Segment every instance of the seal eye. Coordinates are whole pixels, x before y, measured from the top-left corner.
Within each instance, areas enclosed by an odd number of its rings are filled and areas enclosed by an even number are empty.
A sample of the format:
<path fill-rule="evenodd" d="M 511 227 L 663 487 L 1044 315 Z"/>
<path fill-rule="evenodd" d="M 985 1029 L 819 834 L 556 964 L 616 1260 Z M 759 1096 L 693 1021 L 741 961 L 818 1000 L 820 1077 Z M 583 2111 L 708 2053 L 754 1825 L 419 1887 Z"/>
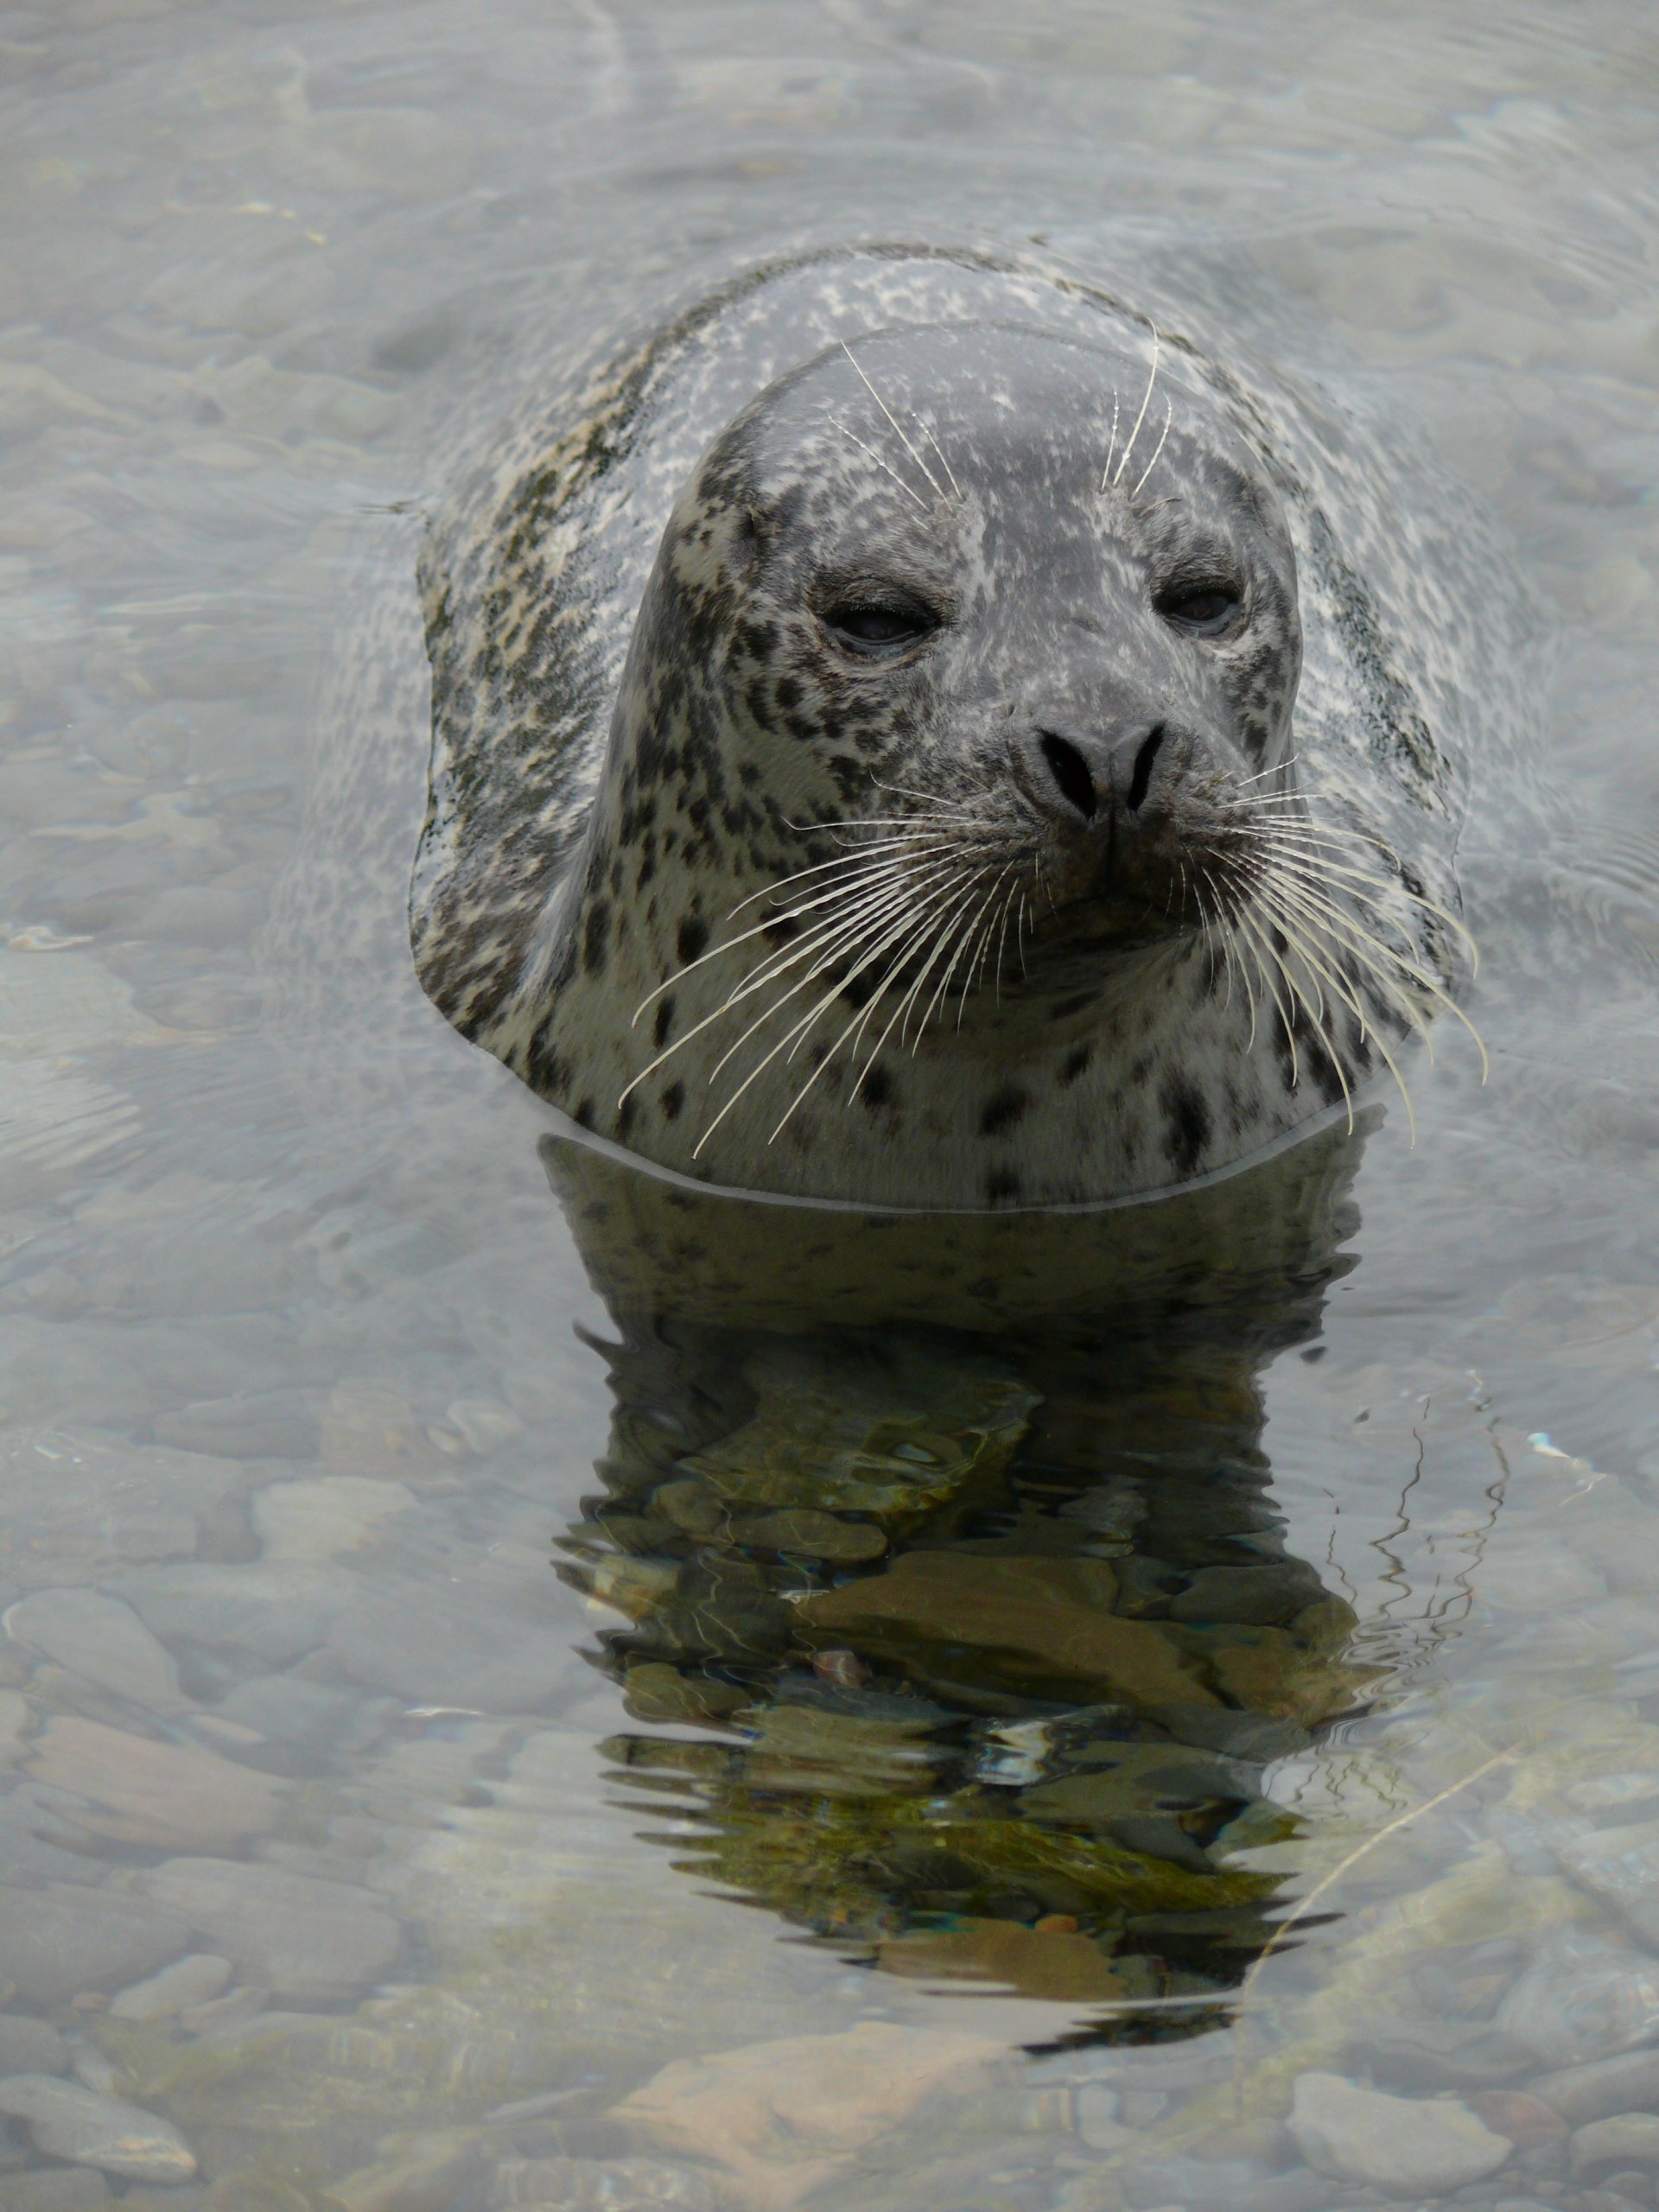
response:
<path fill-rule="evenodd" d="M 908 594 L 885 592 L 879 596 L 850 595 L 834 601 L 824 609 L 821 620 L 833 639 L 845 651 L 861 658 L 877 660 L 893 658 L 926 637 L 939 626 L 936 615 Z"/>
<path fill-rule="evenodd" d="M 1160 595 L 1157 609 L 1165 619 L 1180 627 L 1200 633 L 1214 633 L 1226 627 L 1239 612 L 1241 602 L 1237 590 L 1232 585 L 1220 582 L 1176 586 Z"/>

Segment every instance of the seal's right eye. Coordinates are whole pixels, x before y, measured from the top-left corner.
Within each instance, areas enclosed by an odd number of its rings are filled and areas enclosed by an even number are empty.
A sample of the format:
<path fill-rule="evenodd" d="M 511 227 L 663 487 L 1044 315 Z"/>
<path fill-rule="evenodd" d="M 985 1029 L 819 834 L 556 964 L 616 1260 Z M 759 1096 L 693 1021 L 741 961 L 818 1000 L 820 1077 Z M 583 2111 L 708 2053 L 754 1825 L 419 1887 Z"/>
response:
<path fill-rule="evenodd" d="M 934 613 L 907 594 L 884 591 L 879 594 L 850 594 L 835 598 L 823 609 L 820 619 L 832 639 L 846 652 L 863 659 L 878 660 L 893 658 L 925 638 L 939 626 Z"/>

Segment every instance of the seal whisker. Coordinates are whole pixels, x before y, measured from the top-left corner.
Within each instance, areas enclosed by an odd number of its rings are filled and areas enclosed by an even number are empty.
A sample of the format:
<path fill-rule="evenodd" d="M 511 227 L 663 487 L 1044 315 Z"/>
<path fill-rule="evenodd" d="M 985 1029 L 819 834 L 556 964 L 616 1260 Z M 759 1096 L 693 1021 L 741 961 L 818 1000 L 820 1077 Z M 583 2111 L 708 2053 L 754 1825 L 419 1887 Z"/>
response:
<path fill-rule="evenodd" d="M 715 958 L 808 912 L 830 905 L 845 894 L 848 886 L 839 884 L 820 890 L 789 911 L 769 917 L 673 969 L 639 1001 L 629 1025 L 634 1027 L 648 1007 L 686 976 Z M 867 857 L 862 854 L 832 864 L 853 869 Z M 872 877 L 893 866 L 892 861 L 884 861 L 869 869 Z M 732 909 L 728 919 L 753 901 L 751 898 Z M 753 895 L 760 898 L 782 886 L 777 884 Z"/>
<path fill-rule="evenodd" d="M 1328 893 L 1321 896 L 1311 887 L 1297 885 L 1287 870 L 1282 880 L 1285 894 L 1297 896 L 1307 904 L 1308 911 L 1321 911 L 1328 921 L 1363 945 L 1371 946 L 1389 965 L 1410 977 L 1431 997 L 1451 1011 L 1470 1034 L 1481 1052 L 1484 1079 L 1490 1068 L 1486 1049 L 1472 1021 L 1452 1000 L 1438 980 L 1408 955 L 1378 939 L 1356 916 L 1334 904 Z"/>
<path fill-rule="evenodd" d="M 843 935 L 851 925 L 844 913 L 830 914 L 804 937 L 770 955 L 741 981 L 720 1004 L 685 1031 L 634 1077 L 619 1097 L 619 1104 L 644 1080 L 696 1036 L 700 1035 L 743 999 L 763 988 L 800 961 L 815 956 Z M 914 894 L 907 879 L 898 879 L 883 891 L 876 890 L 869 895 L 882 897 L 888 906 L 906 906 Z M 761 927 L 776 927 L 775 922 Z"/>
<path fill-rule="evenodd" d="M 706 1079 L 712 1086 L 729 1062 L 755 1033 L 786 1005 L 790 1000 L 892 921 L 895 913 L 907 912 L 915 894 L 908 882 L 864 903 L 854 916 L 846 917 L 827 943 L 820 943 L 816 963 L 767 1005 L 717 1061 Z M 728 1010 L 736 1001 L 734 996 L 716 1012 Z M 843 976 L 835 985 L 837 991 L 844 988 L 847 978 Z"/>
<path fill-rule="evenodd" d="M 956 1027 L 960 1032 L 968 996 L 982 978 L 996 922 L 995 901 L 1001 884 L 1016 864 L 1010 862 L 994 880 L 982 911 L 988 915 L 976 942 L 975 957 L 965 976 L 958 1004 Z"/>
<path fill-rule="evenodd" d="M 857 872 L 869 861 L 872 855 L 900 853 L 914 854 L 948 849 L 950 841 L 939 841 L 931 846 L 920 845 L 912 838 L 893 838 L 861 848 L 779 879 L 746 897 L 728 911 L 727 919 L 732 919 L 760 899 L 774 896 L 787 887 L 834 869 L 845 870 L 855 880 Z M 773 926 L 777 917 L 760 926 Z"/>
<path fill-rule="evenodd" d="M 838 979 L 833 988 L 771 1048 L 738 1086 L 701 1135 L 692 1154 L 694 1160 L 753 1083 L 777 1058 L 806 1033 L 828 1005 L 892 943 L 895 938 L 899 941 L 896 959 L 903 959 L 906 941 L 919 925 L 915 912 L 907 911 L 892 931 L 874 947 L 863 954 L 847 976 Z M 792 1113 L 793 1104 L 804 1095 L 819 1070 L 816 1070 L 788 1110 Z M 772 1133 L 773 1139 L 784 1125 L 781 1121 Z M 893 973 L 893 964 L 890 961 L 887 975 Z"/>
<path fill-rule="evenodd" d="M 1156 466 L 1167 438 L 1173 418 L 1173 402 L 1166 400 L 1165 423 L 1151 460 L 1128 496 L 1131 504 L 1138 497 Z"/>
<path fill-rule="evenodd" d="M 901 941 L 888 964 L 881 982 L 846 1026 L 794 1095 L 767 1139 L 768 1143 L 773 1142 L 826 1068 L 832 1064 L 845 1045 L 849 1046 L 849 1064 L 856 1058 L 861 1037 L 891 981 L 910 951 L 910 943 Z M 868 1074 L 885 1039 L 885 1033 L 849 1088 L 849 1096 L 854 1096 Z M 835 995 L 830 993 L 820 1004 L 813 1018 L 830 1003 Z"/>
<path fill-rule="evenodd" d="M 907 1022 L 908 1011 L 944 944 L 951 914 L 946 914 L 934 930 L 932 949 L 912 982 L 897 1006 L 866 1060 L 857 1081 L 861 1083 L 890 1036 L 895 1025 L 902 1020 Z M 901 1027 L 899 1040 L 902 1048 L 905 1032 Z M 967 902 L 965 897 L 959 904 L 957 911 Z"/>
<path fill-rule="evenodd" d="M 1361 1026 L 1362 1035 L 1367 1037 L 1386 1065 L 1400 1095 L 1406 1112 L 1411 1144 L 1414 1146 L 1416 1133 L 1414 1106 L 1402 1070 L 1375 1023 L 1368 1021 L 1359 999 L 1339 985 L 1336 977 L 1326 970 L 1327 981 L 1347 1000 Z M 1313 963 L 1316 958 L 1304 944 L 1301 957 Z M 1352 1103 L 1349 1096 L 1349 1128 L 1352 1128 Z M 1348 1096 L 1345 1077 L 1343 1080 L 1344 1095 Z M 1284 926 L 1283 916 L 1280 917 L 1280 926 Z M 1339 1061 L 1337 1065 L 1341 1076 Z"/>
<path fill-rule="evenodd" d="M 950 482 L 953 493 L 958 503 L 963 496 L 949 460 L 931 424 L 918 412 L 914 418 L 934 450 Z"/>
<path fill-rule="evenodd" d="M 934 996 L 925 1013 L 918 1031 L 917 1045 L 934 1015 L 957 969 L 966 956 L 971 968 L 971 950 L 979 921 L 995 895 L 995 883 L 961 933 L 957 951 L 941 979 Z M 965 1001 L 965 995 L 959 1003 L 957 1026 L 959 1030 Z"/>
<path fill-rule="evenodd" d="M 1327 1000 L 1318 963 L 1308 957 L 1305 943 L 1281 911 L 1272 916 L 1273 925 L 1286 942 L 1287 956 L 1294 956 L 1313 982 L 1315 997 L 1312 1001 L 1292 970 L 1290 957 L 1281 957 L 1278 964 L 1287 988 L 1306 1013 L 1314 1037 L 1335 1074 L 1346 1105 L 1348 1128 L 1351 1131 L 1353 1124 L 1353 1102 L 1349 1081 L 1325 1020 Z"/>
<path fill-rule="evenodd" d="M 1345 954 L 1361 976 L 1368 981 L 1379 1008 L 1394 1016 L 1403 1030 L 1424 1036 L 1433 1060 L 1433 1047 L 1423 1008 L 1406 991 L 1396 971 L 1399 964 L 1394 952 L 1355 929 L 1349 918 L 1327 905 L 1313 903 L 1281 880 L 1274 892 L 1278 901 L 1303 919 L 1329 944 L 1334 954 Z"/>
<path fill-rule="evenodd" d="M 1482 1083 L 1490 1076 L 1490 1057 L 1483 1038 L 1471 1020 L 1439 983 L 1416 964 L 1389 948 L 1383 953 L 1390 969 L 1401 970 L 1416 982 L 1427 997 L 1450 1012 L 1471 1037 L 1480 1056 Z M 1434 1051 L 1424 1009 L 1414 1005 L 1395 977 L 1383 972 L 1373 959 L 1367 963 L 1379 983 L 1392 988 L 1397 1003 L 1407 1012 L 1411 1025 L 1423 1035 L 1432 1065 Z M 1328 907 L 1320 918 L 1327 935 L 1348 944 L 1351 950 L 1362 950 L 1364 941 L 1356 947 L 1353 933 L 1357 925 L 1339 910 Z"/>
<path fill-rule="evenodd" d="M 1257 921 L 1257 902 L 1252 901 L 1239 911 L 1238 922 L 1252 948 L 1259 977 L 1276 1008 L 1283 1030 L 1290 1062 L 1289 1089 L 1297 1089 L 1300 1079 L 1300 1064 L 1293 1018 L 1279 992 L 1270 970 L 1281 968 L 1279 958 L 1264 928 Z"/>
<path fill-rule="evenodd" d="M 1120 483 L 1133 454 L 1153 395 L 1159 365 L 1161 342 L 1160 335 L 1154 326 L 1150 371 L 1145 393 L 1123 453 L 1111 481 L 1114 488 Z"/>
<path fill-rule="evenodd" d="M 906 482 L 885 459 L 839 418 L 832 415 L 829 418 L 833 425 L 868 456 L 899 487 L 906 495 L 925 512 L 927 504 L 914 489 Z"/>
<path fill-rule="evenodd" d="M 1112 467 L 1115 454 L 1119 419 L 1120 403 L 1117 390 L 1113 388 L 1113 409 L 1108 452 L 1099 489 L 1102 493 L 1105 493 L 1110 485 Z"/>
<path fill-rule="evenodd" d="M 932 488 L 937 497 L 943 500 L 945 495 L 922 454 L 917 449 L 844 340 L 841 342 L 842 350 L 910 455 Z"/>
<path fill-rule="evenodd" d="M 1316 848 L 1304 844 L 1294 861 L 1287 855 L 1285 865 L 1291 866 L 1300 860 L 1306 873 L 1311 868 L 1325 877 L 1334 877 L 1349 887 L 1349 894 L 1380 908 L 1381 901 L 1372 894 L 1384 891 L 1394 892 L 1446 925 L 1457 937 L 1469 962 L 1471 977 L 1478 975 L 1479 957 L 1478 945 L 1465 925 L 1448 910 L 1395 877 L 1374 874 L 1318 854 Z"/>

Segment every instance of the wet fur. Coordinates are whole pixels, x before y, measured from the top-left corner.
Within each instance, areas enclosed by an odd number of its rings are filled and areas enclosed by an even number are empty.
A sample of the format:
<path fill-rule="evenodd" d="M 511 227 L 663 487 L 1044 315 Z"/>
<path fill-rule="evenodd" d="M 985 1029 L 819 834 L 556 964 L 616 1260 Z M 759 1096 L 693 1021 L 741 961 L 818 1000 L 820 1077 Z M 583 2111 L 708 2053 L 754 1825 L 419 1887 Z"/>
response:
<path fill-rule="evenodd" d="M 972 446 L 952 439 L 949 376 L 918 420 L 839 377 L 848 398 L 796 425 L 799 482 L 754 542 L 750 481 L 793 372 L 872 332 L 943 326 L 959 365 L 971 362 L 974 333 L 1012 325 L 1102 357 L 1099 419 L 1072 397 L 1031 411 L 1033 493 L 1022 523 L 1004 489 L 997 543 L 977 580 L 984 601 L 1017 610 L 1016 658 L 1041 672 L 1065 652 L 1052 575 L 1064 487 L 1102 481 L 1154 531 L 1160 483 L 1270 507 L 1294 579 L 1287 622 L 1223 700 L 1189 702 L 1190 719 L 1222 712 L 1238 759 L 1319 828 L 1375 841 L 1371 899 L 1425 996 L 1456 973 L 1454 852 L 1468 746 L 1500 741 L 1506 638 L 1474 620 L 1437 550 L 1447 510 L 1396 503 L 1392 463 L 1276 378 L 1221 364 L 1157 317 L 1177 417 L 1166 448 L 1128 369 L 1155 359 L 1148 321 L 1064 272 L 976 255 L 900 249 L 808 255 L 749 271 L 531 410 L 494 444 L 429 537 L 422 570 L 433 686 L 432 795 L 410 904 L 420 979 L 448 1020 L 583 1124 L 658 1161 L 721 1183 L 901 1205 L 998 1206 L 1073 1202 L 1174 1186 L 1254 1153 L 1353 1093 L 1396 1052 L 1408 1020 L 1382 1004 L 1271 994 L 1192 912 L 1128 950 L 1051 941 L 1034 983 L 1001 963 L 938 1018 L 875 1053 L 831 1052 L 799 1098 L 813 1048 L 845 1033 L 837 1013 L 766 1069 L 730 1060 L 737 1028 L 710 1015 L 744 979 L 743 950 L 710 958 L 777 884 L 857 845 L 848 821 L 957 811 L 1008 835 L 1007 785 L 993 716 L 895 714 L 879 685 L 833 687 L 791 615 L 801 580 L 790 577 L 863 501 L 950 509 L 960 540 L 976 496 Z M 1124 625 L 1112 642 L 1124 680 L 1162 698 L 1179 687 L 1156 623 Z"/>

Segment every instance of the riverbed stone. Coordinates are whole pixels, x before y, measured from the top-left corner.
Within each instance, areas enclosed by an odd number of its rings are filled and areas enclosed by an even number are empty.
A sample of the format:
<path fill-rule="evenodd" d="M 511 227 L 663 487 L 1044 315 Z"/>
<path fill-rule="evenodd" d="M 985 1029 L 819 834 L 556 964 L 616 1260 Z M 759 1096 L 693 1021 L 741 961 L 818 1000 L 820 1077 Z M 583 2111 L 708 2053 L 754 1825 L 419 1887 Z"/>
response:
<path fill-rule="evenodd" d="M 1572 2126 L 1631 2110 L 1659 2110 L 1659 2049 L 1643 2049 L 1533 2078 L 1524 2085 L 1530 2093 L 1548 2103 Z"/>
<path fill-rule="evenodd" d="M 1441 2195 L 1481 2180 L 1506 2163 L 1513 2147 L 1458 2100 L 1409 2100 L 1387 2095 L 1331 2073 L 1310 2072 L 1297 2077 L 1287 2126 L 1301 2155 L 1315 2171 L 1351 2183 L 1375 2185 L 1399 2195 Z"/>
<path fill-rule="evenodd" d="M 1563 1869 L 1575 1881 L 1611 1908 L 1644 1944 L 1659 1948 L 1659 1821 L 1649 1821 L 1563 1835 L 1555 1840 L 1555 1848 Z"/>
<path fill-rule="evenodd" d="M 0 1976 L 14 1985 L 20 1999 L 54 2009 L 81 1991 L 111 1993 L 155 1970 L 185 1949 L 190 1924 L 158 1900 L 94 1887 L 54 1883 L 42 1889 L 0 1888 Z"/>
<path fill-rule="evenodd" d="M 234 1970 L 232 1961 L 217 1954 L 188 1954 L 156 1974 L 118 1992 L 110 2005 L 110 2017 L 124 2020 L 145 2021 L 168 2018 L 218 1998 L 229 1984 Z"/>
<path fill-rule="evenodd" d="M 72 2082 L 46 2075 L 27 2074 L 0 2079 L 0 2111 L 22 2120 L 40 2152 L 124 2178 L 164 2183 L 189 2181 L 197 2171 L 195 2158 L 181 2134 L 159 2116 Z"/>
<path fill-rule="evenodd" d="M 1565 2140 L 1568 2126 L 1555 2107 L 1541 2098 L 1517 2089 L 1498 2088 L 1471 2092 L 1463 2100 L 1493 2132 L 1505 2136 L 1519 2152 Z"/>
<path fill-rule="evenodd" d="M 194 1857 L 173 1859 L 136 1877 L 135 1886 L 209 1937 L 215 1950 L 231 1960 L 244 1977 L 280 1998 L 319 2003 L 352 1997 L 382 1978 L 398 1955 L 402 1939 L 399 1923 L 365 1891 L 353 1885 L 314 1878 L 267 1865 Z"/>
<path fill-rule="evenodd" d="M 35 1591 L 6 1611 L 3 1624 L 11 1640 L 113 1694 L 162 1716 L 175 1715 L 188 1708 L 171 1656 L 127 1605 L 105 1592 L 80 1585 Z"/>
<path fill-rule="evenodd" d="M 257 1492 L 252 1503 L 252 1517 L 262 1541 L 264 1556 L 269 1561 L 308 1561 L 327 1560 L 369 1544 L 385 1524 L 416 1504 L 413 1492 L 403 1483 L 357 1476 L 332 1476 L 278 1482 Z"/>
<path fill-rule="evenodd" d="M 1569 1932 L 1542 1946 L 1508 1993 L 1495 2015 L 1497 2026 L 1529 2048 L 1539 2060 L 1558 2069 L 1608 2056 L 1644 2043 L 1659 2031 L 1659 1964 L 1591 1936 Z"/>
<path fill-rule="evenodd" d="M 86 2167 L 54 2166 L 0 2177 L 0 2212 L 98 2212 L 111 2202 L 111 2193 L 103 2173 Z"/>
<path fill-rule="evenodd" d="M 358 1592 L 358 1578 L 336 1566 L 259 1561 L 241 1566 L 190 1562 L 122 1576 L 114 1586 L 155 1633 L 162 1639 L 187 1638 L 211 1648 L 245 1651 L 270 1666 L 287 1666 L 323 1643 L 334 1621 Z"/>
<path fill-rule="evenodd" d="M 74 1811 L 75 1822 L 89 1833 L 113 1841 L 162 1848 L 230 1848 L 276 1826 L 284 1784 L 199 1746 L 170 1744 L 71 1715 L 51 1720 L 38 1740 L 25 1770 L 37 1783 L 85 1801 Z"/>
<path fill-rule="evenodd" d="M 680 2212 L 716 2212 L 721 2202 L 714 2178 L 706 2173 L 641 2158 L 594 2159 L 559 2158 L 505 2159 L 496 2166 L 489 2197 L 492 2212 L 513 2212 L 513 2208 L 558 2208 L 558 2212 L 650 2212 L 656 2207 L 678 2208 Z"/>
<path fill-rule="evenodd" d="M 0 1493 L 7 1501 L 0 1528 L 0 1573 L 26 1588 L 97 1583 L 143 1563 L 186 1558 L 197 1549 L 199 1515 L 212 1510 L 243 1479 L 242 1470 L 210 1458 L 152 1446 L 138 1447 L 91 1428 L 54 1428 L 43 1432 L 18 1431 L 0 1440 Z"/>
<path fill-rule="evenodd" d="M 852 2164 L 864 2148 L 936 2092 L 984 2090 L 1005 2056 L 1005 2046 L 973 2035 L 867 2022 L 837 2034 L 785 2037 L 697 2058 L 676 2060 L 615 2108 L 613 2118 L 659 2148 L 689 2154 L 719 2167 L 733 2202 L 758 2212 L 785 2212 Z"/>
<path fill-rule="evenodd" d="M 22 2073 L 60 2074 L 68 2070 L 68 2049 L 58 2030 L 47 2021 L 26 2015 L 0 2012 L 0 2077 Z"/>
<path fill-rule="evenodd" d="M 1589 2122 L 1574 2131 L 1570 2143 L 1570 2171 L 1575 2178 L 1608 2176 L 1627 2168 L 1659 2169 L 1659 2113 L 1628 2112 Z"/>

